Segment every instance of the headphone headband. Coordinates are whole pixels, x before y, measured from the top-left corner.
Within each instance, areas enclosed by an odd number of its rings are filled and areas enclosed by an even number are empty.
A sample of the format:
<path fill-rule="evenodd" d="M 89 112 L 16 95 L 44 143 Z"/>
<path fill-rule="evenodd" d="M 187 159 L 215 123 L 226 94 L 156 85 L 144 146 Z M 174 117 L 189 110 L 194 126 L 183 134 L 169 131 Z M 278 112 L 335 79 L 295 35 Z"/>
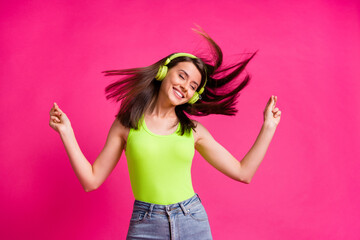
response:
<path fill-rule="evenodd" d="M 195 59 L 197 59 L 197 57 L 191 54 L 187 53 L 174 53 L 176 54 L 172 54 L 169 58 L 168 57 L 164 65 L 166 65 L 172 60 L 178 57 L 189 57 Z"/>

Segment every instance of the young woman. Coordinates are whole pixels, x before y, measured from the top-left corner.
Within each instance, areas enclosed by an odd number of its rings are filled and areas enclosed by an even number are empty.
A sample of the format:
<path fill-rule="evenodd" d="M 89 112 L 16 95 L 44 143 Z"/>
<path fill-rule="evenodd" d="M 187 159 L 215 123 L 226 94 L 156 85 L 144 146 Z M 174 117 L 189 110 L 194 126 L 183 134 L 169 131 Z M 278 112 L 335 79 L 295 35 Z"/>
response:
<path fill-rule="evenodd" d="M 244 61 L 226 67 L 222 67 L 222 50 L 204 31 L 196 31 L 206 39 L 214 51 L 213 65 L 209 59 L 200 58 L 188 53 L 178 53 L 172 54 L 147 67 L 104 71 L 106 75 L 119 75 L 126 76 L 106 87 L 107 99 L 114 98 L 122 104 L 110 129 L 104 148 L 94 162 L 90 164 L 81 151 L 75 138 L 69 119 L 55 102 L 50 111 L 50 126 L 59 133 L 69 157 L 72 166 L 85 191 L 95 190 L 104 182 L 116 165 L 124 149 L 127 159 L 132 189 L 135 199 L 127 235 L 127 239 L 212 239 L 208 217 L 198 194 L 194 192 L 191 179 L 191 166 L 195 148 L 205 160 L 218 170 L 234 180 L 249 184 L 262 161 L 280 120 L 281 112 L 276 106 L 277 96 L 270 96 L 264 111 L 264 121 L 259 134 L 253 146 L 240 162 L 215 140 L 204 126 L 197 121 L 189 119 L 189 115 L 203 116 L 213 114 L 235 115 L 236 111 L 235 104 L 240 91 L 248 84 L 250 78 L 247 74 L 239 84 L 234 85 L 235 80 L 243 71 L 256 52 Z"/>

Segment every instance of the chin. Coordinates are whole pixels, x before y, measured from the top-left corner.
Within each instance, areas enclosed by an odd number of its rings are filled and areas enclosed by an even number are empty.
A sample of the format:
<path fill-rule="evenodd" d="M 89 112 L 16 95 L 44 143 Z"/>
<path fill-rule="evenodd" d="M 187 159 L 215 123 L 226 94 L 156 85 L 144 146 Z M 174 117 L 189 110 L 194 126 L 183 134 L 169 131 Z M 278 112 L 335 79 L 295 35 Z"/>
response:
<path fill-rule="evenodd" d="M 184 104 L 188 102 L 182 102 L 178 101 L 174 102 L 176 101 L 171 101 L 171 104 L 175 106 L 179 106 Z"/>
<path fill-rule="evenodd" d="M 176 106 L 181 105 L 182 105 L 188 102 L 188 99 L 183 98 L 183 99 L 176 98 L 175 96 L 172 96 L 168 99 L 170 99 L 171 104 Z"/>

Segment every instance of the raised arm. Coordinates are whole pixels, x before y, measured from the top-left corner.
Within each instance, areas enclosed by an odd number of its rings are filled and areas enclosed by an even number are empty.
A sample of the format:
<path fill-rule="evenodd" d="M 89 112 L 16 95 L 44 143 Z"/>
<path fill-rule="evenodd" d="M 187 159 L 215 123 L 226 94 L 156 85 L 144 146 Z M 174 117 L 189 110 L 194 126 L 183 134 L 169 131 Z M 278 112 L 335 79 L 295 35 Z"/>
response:
<path fill-rule="evenodd" d="M 205 160 L 215 168 L 227 176 L 235 180 L 245 183 L 249 183 L 249 178 L 246 172 L 242 167 L 240 162 L 234 157 L 221 145 L 215 140 L 209 132 L 203 125 L 196 121 L 195 144 L 195 148 L 201 155 Z"/>
<path fill-rule="evenodd" d="M 92 165 L 86 158 L 82 152 L 76 140 L 74 132 L 66 115 L 55 103 L 50 112 L 50 126 L 59 133 L 69 158 L 72 167 L 83 188 L 87 192 L 97 189 L 105 180 L 113 170 L 119 160 L 125 145 L 126 139 L 125 137 L 128 131 L 116 118 L 111 127 L 104 147 Z"/>
<path fill-rule="evenodd" d="M 277 126 L 280 120 L 281 111 L 277 108 L 275 106 L 277 100 L 277 96 L 272 96 L 269 100 L 264 111 L 264 121 L 259 134 L 255 142 L 249 151 L 240 162 L 235 158 L 222 146 L 215 140 L 204 126 L 197 122 L 195 137 L 195 148 L 204 158 L 208 162 L 218 170 L 231 178 L 244 183 L 250 183 L 255 173 L 263 159 L 274 134 Z"/>

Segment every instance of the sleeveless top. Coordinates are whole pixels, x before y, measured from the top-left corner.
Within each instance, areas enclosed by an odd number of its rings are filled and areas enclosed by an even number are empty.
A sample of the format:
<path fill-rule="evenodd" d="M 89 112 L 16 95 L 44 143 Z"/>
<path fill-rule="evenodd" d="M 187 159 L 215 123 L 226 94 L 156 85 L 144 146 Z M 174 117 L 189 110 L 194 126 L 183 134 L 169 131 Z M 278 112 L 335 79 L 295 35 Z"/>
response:
<path fill-rule="evenodd" d="M 177 203 L 192 197 L 195 193 L 192 185 L 191 170 L 192 161 L 195 152 L 194 143 L 193 130 L 181 136 L 177 134 L 181 127 L 179 122 L 177 129 L 173 134 L 167 135 L 159 135 L 151 132 L 147 127 L 143 115 L 140 120 L 138 126 L 138 130 L 130 129 L 126 145 L 125 153 L 127 161 L 131 185 L 135 199 L 140 201 L 157 204 L 166 205 Z"/>

